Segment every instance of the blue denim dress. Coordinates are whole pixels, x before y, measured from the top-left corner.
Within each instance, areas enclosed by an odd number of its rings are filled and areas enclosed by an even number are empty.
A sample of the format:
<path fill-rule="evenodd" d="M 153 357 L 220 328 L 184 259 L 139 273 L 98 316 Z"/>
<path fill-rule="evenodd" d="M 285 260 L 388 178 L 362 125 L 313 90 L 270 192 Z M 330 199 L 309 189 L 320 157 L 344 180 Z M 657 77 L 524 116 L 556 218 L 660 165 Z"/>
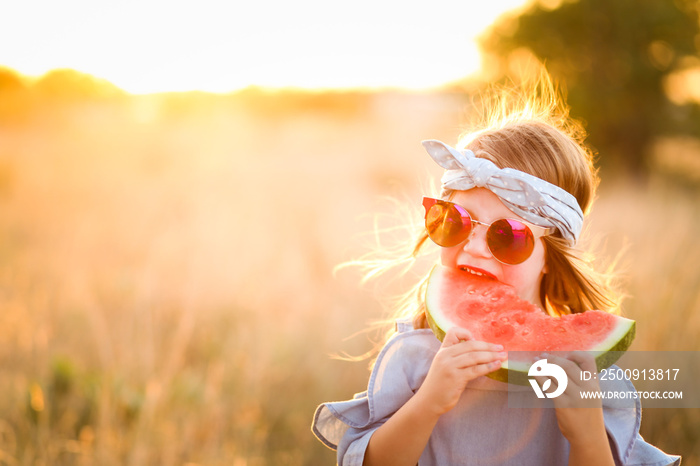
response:
<path fill-rule="evenodd" d="M 509 407 L 509 397 L 518 396 L 518 390 L 531 398 L 532 388 L 509 385 L 483 376 L 469 383 L 456 407 L 441 417 L 434 429 L 419 462 L 419 466 L 472 465 L 504 465 L 521 466 L 564 465 L 568 464 L 569 444 L 558 428 L 554 409 L 549 407 L 521 409 Z M 370 437 L 385 421 L 413 396 L 425 379 L 433 358 L 440 347 L 440 343 L 429 329 L 413 329 L 410 322 L 398 322 L 397 332 L 380 352 L 370 377 L 367 391 L 357 394 L 352 400 L 326 403 L 319 406 L 313 420 L 312 431 L 320 441 L 336 451 L 339 466 L 361 466 Z M 616 465 L 680 465 L 680 457 L 668 455 L 645 441 L 639 434 L 641 418 L 641 405 L 637 399 L 633 407 L 617 407 L 603 403 L 604 421 Z"/>

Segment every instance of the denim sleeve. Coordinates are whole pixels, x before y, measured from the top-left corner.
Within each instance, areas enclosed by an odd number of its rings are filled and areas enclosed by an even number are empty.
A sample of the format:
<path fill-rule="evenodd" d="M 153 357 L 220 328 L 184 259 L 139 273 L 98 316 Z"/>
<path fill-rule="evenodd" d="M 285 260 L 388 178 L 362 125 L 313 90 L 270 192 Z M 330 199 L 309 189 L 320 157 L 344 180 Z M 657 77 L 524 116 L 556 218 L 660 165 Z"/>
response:
<path fill-rule="evenodd" d="M 348 428 L 341 440 L 338 446 L 337 452 L 338 462 L 338 466 L 362 466 L 364 460 L 365 452 L 369 443 L 370 438 L 379 426 L 375 426 L 368 429 L 360 429 Z"/>
<path fill-rule="evenodd" d="M 338 452 L 338 464 L 342 466 L 361 465 L 370 438 L 374 431 L 409 400 L 422 383 L 440 343 L 429 329 L 424 329 L 396 334 L 385 346 L 380 353 L 370 376 L 367 391 L 357 395 L 351 400 L 323 404 L 317 408 L 311 430 L 322 443 Z"/>
<path fill-rule="evenodd" d="M 646 442 L 639 433 L 641 422 L 641 403 L 638 399 L 634 399 L 631 405 L 627 403 L 622 405 L 607 401 L 603 403 L 603 410 L 606 428 L 616 466 L 661 466 L 680 465 L 681 457 L 667 454 Z M 634 387 L 630 381 L 618 381 L 607 387 L 601 382 L 601 389 L 625 391 L 633 391 Z"/>
<path fill-rule="evenodd" d="M 632 466 L 677 466 L 681 464 L 681 456 L 669 455 L 644 440 L 641 435 L 637 434 L 627 465 Z"/>

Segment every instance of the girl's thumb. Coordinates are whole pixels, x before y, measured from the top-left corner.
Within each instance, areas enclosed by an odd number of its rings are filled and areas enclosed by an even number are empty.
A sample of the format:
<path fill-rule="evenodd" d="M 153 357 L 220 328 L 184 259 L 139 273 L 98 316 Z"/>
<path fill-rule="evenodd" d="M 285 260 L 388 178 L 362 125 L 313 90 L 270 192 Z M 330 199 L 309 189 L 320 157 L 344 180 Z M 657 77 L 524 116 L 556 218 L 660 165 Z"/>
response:
<path fill-rule="evenodd" d="M 451 346 L 459 343 L 465 341 L 473 339 L 472 334 L 468 330 L 458 327 L 453 327 L 448 330 L 443 341 L 442 346 Z"/>

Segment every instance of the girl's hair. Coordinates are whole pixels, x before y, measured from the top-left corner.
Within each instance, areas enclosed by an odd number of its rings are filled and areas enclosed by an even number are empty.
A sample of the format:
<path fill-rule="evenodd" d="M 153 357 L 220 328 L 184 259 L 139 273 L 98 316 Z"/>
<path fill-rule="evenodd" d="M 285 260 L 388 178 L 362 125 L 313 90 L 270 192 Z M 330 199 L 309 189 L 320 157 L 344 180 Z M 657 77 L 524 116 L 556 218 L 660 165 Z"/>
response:
<path fill-rule="evenodd" d="M 538 177 L 562 188 L 575 196 L 585 216 L 590 210 L 599 180 L 593 164 L 593 153 L 584 144 L 585 132 L 579 123 L 570 118 L 567 108 L 558 97 L 559 93 L 546 74 L 542 73 L 535 82 L 521 84 L 518 88 L 492 88 L 478 99 L 473 120 L 459 140 L 458 147 L 471 149 L 476 156 L 490 160 L 501 168 L 510 167 Z M 547 271 L 541 282 L 540 296 L 546 312 L 552 315 L 576 313 L 597 309 L 615 313 L 619 312 L 619 296 L 611 283 L 611 275 L 596 272 L 580 251 L 570 246 L 558 233 L 544 237 Z M 408 293 L 400 298 L 392 319 L 411 317 L 415 328 L 427 328 L 423 297 L 427 276 Z M 410 253 L 410 258 L 415 259 L 428 239 L 427 233 L 423 227 Z M 369 275 L 375 275 L 381 270 L 370 270 Z M 406 257 L 395 262 L 405 263 Z M 382 268 L 391 268 L 385 262 Z"/>

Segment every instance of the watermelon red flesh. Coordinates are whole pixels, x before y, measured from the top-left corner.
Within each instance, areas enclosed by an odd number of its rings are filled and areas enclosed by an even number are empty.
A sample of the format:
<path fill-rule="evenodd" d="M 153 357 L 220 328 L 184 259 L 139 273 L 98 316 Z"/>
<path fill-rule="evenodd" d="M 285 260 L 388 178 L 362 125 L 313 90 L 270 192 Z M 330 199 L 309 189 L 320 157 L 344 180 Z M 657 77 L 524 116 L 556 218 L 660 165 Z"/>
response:
<path fill-rule="evenodd" d="M 513 288 L 500 282 L 457 269 L 440 266 L 436 266 L 431 273 L 426 291 L 426 305 L 429 324 L 440 340 L 453 325 L 468 329 L 475 339 L 500 344 L 508 351 L 528 352 L 510 356 L 504 368 L 524 371 L 535 352 L 574 351 L 596 351 L 599 369 L 609 366 L 615 360 L 605 354 L 611 351 L 626 351 L 634 336 L 634 321 L 602 311 L 591 311 L 559 317 L 548 316 L 539 307 L 518 297 Z M 519 362 L 522 367 L 517 368 Z"/>

